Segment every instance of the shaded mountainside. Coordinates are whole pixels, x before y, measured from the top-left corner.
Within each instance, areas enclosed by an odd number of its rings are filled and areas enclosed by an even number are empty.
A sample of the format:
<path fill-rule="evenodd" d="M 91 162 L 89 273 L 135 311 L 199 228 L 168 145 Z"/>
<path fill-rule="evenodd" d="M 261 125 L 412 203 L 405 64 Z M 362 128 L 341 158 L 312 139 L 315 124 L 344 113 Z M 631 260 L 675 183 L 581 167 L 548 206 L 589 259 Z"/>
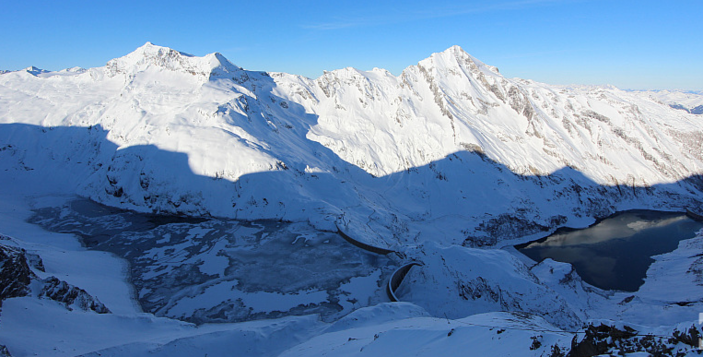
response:
<path fill-rule="evenodd" d="M 578 224 L 609 215 L 618 210 L 634 207 L 683 211 L 685 207 L 699 207 L 701 195 L 701 176 L 695 176 L 670 184 L 657 184 L 645 187 L 634 185 L 600 185 L 568 166 L 549 175 L 519 175 L 481 153 L 461 151 L 429 164 L 381 177 L 373 177 L 342 161 L 337 172 L 306 172 L 291 168 L 247 174 L 234 181 L 200 175 L 193 172 L 185 154 L 160 149 L 153 145 L 137 145 L 120 148 L 108 139 L 110 133 L 100 127 L 44 127 L 22 124 L 0 124 L 0 138 L 4 144 L 0 151 L 2 161 L 14 176 L 51 177 L 53 182 L 69 192 L 76 192 L 108 204 L 140 210 L 198 216 L 233 216 L 240 219 L 275 219 L 287 221 L 309 220 L 321 230 L 337 231 L 336 223 L 344 226 L 347 233 L 373 246 L 390 247 L 432 238 L 440 242 L 470 246 L 492 246 L 501 241 L 549 231 L 560 225 Z"/>
<path fill-rule="evenodd" d="M 251 72 L 235 66 L 218 53 L 197 57 L 149 43 L 101 68 L 47 72 L 30 70 L 7 73 L 0 77 L 0 116 L 3 157 L 13 156 L 4 166 L 12 171 L 53 167 L 52 177 L 63 181 L 71 191 L 110 205 L 144 211 L 250 219 L 307 220 L 320 229 L 333 230 L 339 219 L 364 242 L 386 248 L 414 240 L 438 240 L 453 244 L 492 245 L 503 239 L 520 237 L 557 224 L 579 225 L 622 208 L 654 208 L 676 210 L 701 203 L 702 141 L 701 118 L 674 109 L 642 93 L 621 91 L 612 87 L 558 87 L 521 79 L 508 79 L 455 46 L 405 69 L 399 77 L 378 69 L 367 72 L 349 68 L 328 72 L 316 80 L 282 73 Z"/>

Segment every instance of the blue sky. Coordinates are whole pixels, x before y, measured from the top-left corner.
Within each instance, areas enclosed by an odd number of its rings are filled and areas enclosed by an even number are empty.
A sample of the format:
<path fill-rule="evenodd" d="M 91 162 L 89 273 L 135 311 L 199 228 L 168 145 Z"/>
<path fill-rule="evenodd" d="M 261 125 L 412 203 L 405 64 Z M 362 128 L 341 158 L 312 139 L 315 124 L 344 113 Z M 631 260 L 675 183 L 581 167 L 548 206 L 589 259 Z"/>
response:
<path fill-rule="evenodd" d="M 613 0 L 385 1 L 327 1 L 310 0 L 288 1 L 102 1 L 5 1 L 0 4 L 0 69 L 17 70 L 31 65 L 50 70 L 72 67 L 99 67 L 112 58 L 123 56 L 148 41 L 196 55 L 218 52 L 245 69 L 288 72 L 316 78 L 326 70 L 353 67 L 364 70 L 380 67 L 398 75 L 404 68 L 453 45 L 458 45 L 481 61 L 498 67 L 505 76 L 524 78 L 554 84 L 612 84 L 624 89 L 673 89 L 702 90 L 703 49 L 702 0 L 650 1 Z"/>

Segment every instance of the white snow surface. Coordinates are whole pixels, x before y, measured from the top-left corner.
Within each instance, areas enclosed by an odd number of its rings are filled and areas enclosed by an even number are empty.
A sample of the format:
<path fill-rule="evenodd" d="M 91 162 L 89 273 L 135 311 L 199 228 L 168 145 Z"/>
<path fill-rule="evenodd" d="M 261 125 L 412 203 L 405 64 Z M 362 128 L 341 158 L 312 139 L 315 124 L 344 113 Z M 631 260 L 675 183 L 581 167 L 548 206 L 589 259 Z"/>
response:
<path fill-rule="evenodd" d="M 642 91 L 634 91 L 634 92 L 648 97 L 662 103 L 673 106 L 680 106 L 684 109 L 691 110 L 697 107 L 701 107 L 704 103 L 702 101 L 702 95 L 701 91 L 697 92 L 674 90 L 661 90 L 657 91 L 651 90 L 646 90 Z"/>
<path fill-rule="evenodd" d="M 105 67 L 51 72 L 32 70 L 4 73 L 0 78 L 0 138 L 3 166 L 10 170 L 36 170 L 65 185 L 66 190 L 109 205 L 139 210 L 248 219 L 269 218 L 297 221 L 308 220 L 318 228 L 334 230 L 335 222 L 343 215 L 350 230 L 363 233 L 359 240 L 388 248 L 415 239 L 459 244 L 480 221 L 517 209 L 527 212 L 526 219 L 547 226 L 546 218 L 561 214 L 575 223 L 632 206 L 672 209 L 672 194 L 679 196 L 676 209 L 701 202 L 701 195 L 682 183 L 685 178 L 702 173 L 702 118 L 674 109 L 641 93 L 622 91 L 613 87 L 564 87 L 505 77 L 455 46 L 406 68 L 398 77 L 379 69 L 367 72 L 349 68 L 328 72 L 315 80 L 283 73 L 250 72 L 234 65 L 218 53 L 197 57 L 148 43 L 128 55 L 109 61 Z M 623 193 L 587 209 L 577 197 L 558 193 L 576 185 L 591 191 L 592 196 L 610 196 L 616 187 L 660 186 L 664 192 L 646 197 Z M 512 181 L 550 179 L 538 194 L 532 181 L 524 189 Z M 428 225 L 442 227 L 442 232 L 427 232 Z"/>
<path fill-rule="evenodd" d="M 657 257 L 642 288 L 636 293 L 606 292 L 583 283 L 569 265 L 546 260 L 534 266 L 509 246 L 544 234 L 560 225 L 579 227 L 619 210 L 636 208 L 672 210 L 701 209 L 702 117 L 678 110 L 650 95 L 607 87 L 554 86 L 523 79 L 509 79 L 456 46 L 405 69 L 398 78 L 381 69 L 365 72 L 350 68 L 327 72 L 317 80 L 283 73 L 252 72 L 239 68 L 217 53 L 198 57 L 148 43 L 132 53 L 108 62 L 105 67 L 49 72 L 34 68 L 0 74 L 0 234 L 7 238 L 3 242 L 40 256 L 47 271 L 34 271 L 40 278 L 56 276 L 99 298 L 113 313 L 69 310 L 55 301 L 28 296 L 4 300 L 0 317 L 0 342 L 15 356 L 134 356 L 249 355 L 253 356 L 388 355 L 549 355 L 553 346 L 568 350 L 576 328 L 593 321 L 636 324 L 640 332 L 667 335 L 674 329 L 696 325 L 701 311 L 701 235 L 682 242 L 677 250 Z M 336 321 L 325 322 L 315 315 L 233 323 L 195 325 L 142 312 L 128 280 L 126 262 L 113 255 L 84 249 L 73 235 L 47 232 L 25 221 L 33 209 L 59 206 L 79 195 L 112 206 L 139 211 L 229 218 L 307 221 L 319 229 L 334 231 L 339 227 L 363 243 L 399 251 L 398 256 L 423 263 L 413 268 L 396 293 L 407 303 L 384 303 L 359 309 Z M 374 277 L 353 279 L 344 285 L 352 294 L 367 295 Z M 202 263 L 203 273 L 218 273 L 226 268 L 222 259 Z M 287 308 L 305 296 L 293 296 L 275 302 Z M 189 299 L 189 304 L 213 298 L 205 293 Z M 233 286 L 213 285 L 213 296 Z M 264 304 L 257 293 L 240 297 Z"/>

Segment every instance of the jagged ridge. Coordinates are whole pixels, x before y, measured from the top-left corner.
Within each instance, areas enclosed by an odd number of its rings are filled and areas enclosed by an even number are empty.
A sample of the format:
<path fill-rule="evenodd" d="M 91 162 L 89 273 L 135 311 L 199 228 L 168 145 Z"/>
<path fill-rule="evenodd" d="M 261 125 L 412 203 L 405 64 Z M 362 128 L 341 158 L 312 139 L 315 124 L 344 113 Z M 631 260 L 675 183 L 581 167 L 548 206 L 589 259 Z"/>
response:
<path fill-rule="evenodd" d="M 388 247 L 410 239 L 439 239 L 425 234 L 428 222 L 445 221 L 447 242 L 496 242 L 491 224 L 504 213 L 521 225 L 508 230 L 520 236 L 526 227 L 546 227 L 560 214 L 562 224 L 575 224 L 626 207 L 674 209 L 702 199 L 686 178 L 702 174 L 700 118 L 638 94 L 607 87 L 559 87 L 518 79 L 509 79 L 455 46 L 405 69 L 398 77 L 379 69 L 367 72 L 349 68 L 328 72 L 316 80 L 286 74 L 245 71 L 216 53 L 197 57 L 147 43 L 132 53 L 109 62 L 104 68 L 30 75 L 24 71 L 3 74 L 0 101 L 0 122 L 4 123 L 4 154 L 13 170 L 52 170 L 52 178 L 66 182 L 74 191 L 108 204 L 135 209 L 196 215 L 206 214 L 247 219 L 266 218 L 310 221 L 319 228 L 333 230 L 340 216 L 371 245 Z M 635 188 L 658 185 L 671 185 L 659 191 L 648 188 L 638 195 Z M 55 127 L 58 131 L 48 132 L 40 127 Z M 85 131 L 60 128 L 83 127 Z"/>

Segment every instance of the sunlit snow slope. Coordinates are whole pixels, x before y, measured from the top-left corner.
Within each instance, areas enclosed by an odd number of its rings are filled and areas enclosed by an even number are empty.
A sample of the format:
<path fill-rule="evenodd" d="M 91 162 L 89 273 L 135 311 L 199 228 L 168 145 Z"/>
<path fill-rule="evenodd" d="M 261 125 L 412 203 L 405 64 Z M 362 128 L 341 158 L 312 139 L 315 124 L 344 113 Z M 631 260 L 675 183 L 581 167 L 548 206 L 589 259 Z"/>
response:
<path fill-rule="evenodd" d="M 139 210 L 248 219 L 271 218 L 295 221 L 308 220 L 318 228 L 334 230 L 336 224 L 366 243 L 392 248 L 408 242 L 430 240 L 452 244 L 485 245 L 537 233 L 559 224 L 583 225 L 622 208 L 679 209 L 701 205 L 702 141 L 701 116 L 674 109 L 644 92 L 627 92 L 611 87 L 558 87 L 526 80 L 504 78 L 495 67 L 485 65 L 456 46 L 407 68 L 397 77 L 382 69 L 365 72 L 350 68 L 327 72 L 316 80 L 288 74 L 247 71 L 234 65 L 218 53 L 197 57 L 148 43 L 128 55 L 109 61 L 105 67 L 48 72 L 32 68 L 0 75 L 0 163 L 5 170 L 37 171 L 65 189 L 110 205 Z"/>

